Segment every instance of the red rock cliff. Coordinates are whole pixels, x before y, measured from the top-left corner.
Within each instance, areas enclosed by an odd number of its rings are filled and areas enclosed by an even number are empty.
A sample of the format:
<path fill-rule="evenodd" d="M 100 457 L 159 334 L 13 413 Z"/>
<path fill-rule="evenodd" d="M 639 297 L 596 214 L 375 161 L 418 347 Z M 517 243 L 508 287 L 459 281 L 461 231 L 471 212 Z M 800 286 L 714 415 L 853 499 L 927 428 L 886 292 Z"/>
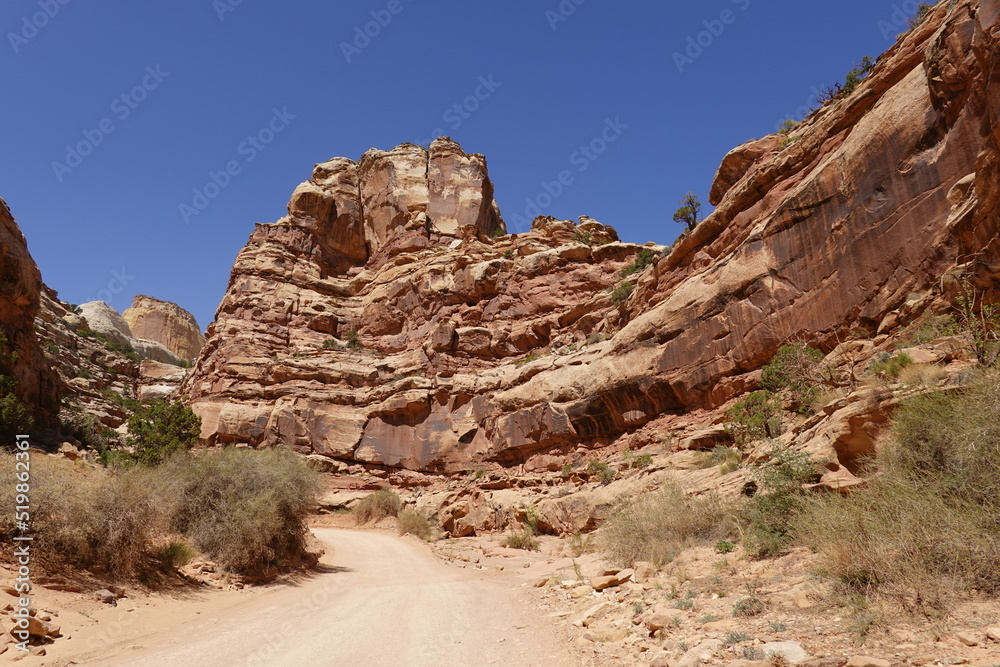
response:
<path fill-rule="evenodd" d="M 441 140 L 428 151 L 407 144 L 389 152 L 369 151 L 358 164 L 338 159 L 322 165 L 293 195 L 288 219 L 259 227 L 238 259 L 209 341 L 185 390 L 204 420 L 204 437 L 215 442 L 282 443 L 344 459 L 423 469 L 460 467 L 482 459 L 514 464 L 539 451 L 604 443 L 665 413 L 717 406 L 756 385 L 756 372 L 784 342 L 800 337 L 828 350 L 854 329 L 882 335 L 939 301 L 942 276 L 971 269 L 985 288 L 1000 275 L 997 240 L 1000 175 L 998 0 L 944 2 L 878 60 L 876 70 L 851 94 L 820 109 L 790 134 L 788 146 L 772 136 L 738 148 L 725 157 L 711 192 L 717 211 L 666 253 L 654 247 L 654 266 L 629 278 L 636 290 L 613 289 L 641 248 L 616 242 L 613 230 L 588 220 L 579 226 L 543 219 L 530 234 L 493 241 L 490 235 L 502 227 L 483 160 Z"/>

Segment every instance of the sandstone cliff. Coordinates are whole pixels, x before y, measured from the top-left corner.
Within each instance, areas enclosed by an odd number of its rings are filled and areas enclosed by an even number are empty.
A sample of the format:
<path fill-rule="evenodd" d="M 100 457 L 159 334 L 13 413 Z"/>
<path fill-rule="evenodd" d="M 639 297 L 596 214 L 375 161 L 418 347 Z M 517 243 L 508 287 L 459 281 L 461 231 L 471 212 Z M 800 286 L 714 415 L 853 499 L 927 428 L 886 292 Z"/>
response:
<path fill-rule="evenodd" d="M 788 340 L 803 339 L 828 352 L 851 335 L 874 338 L 867 351 L 924 311 L 946 307 L 941 278 L 973 270 L 985 288 L 999 275 L 997 248 L 998 150 L 997 1 L 963 1 L 936 6 L 924 23 L 891 48 L 853 94 L 824 106 L 790 134 L 788 146 L 772 136 L 738 148 L 725 157 L 711 192 L 717 211 L 666 253 L 654 247 L 653 268 L 630 275 L 628 287 L 618 273 L 635 259 L 640 247 L 615 242 L 614 231 L 588 220 L 579 225 L 540 218 L 530 234 L 493 240 L 490 233 L 502 228 L 483 160 L 442 139 L 428 151 L 407 144 L 389 152 L 370 151 L 357 165 L 347 160 L 328 161 L 293 194 L 287 219 L 258 227 L 236 263 L 227 293 L 194 374 L 185 387 L 210 442 L 283 443 L 337 458 L 424 470 L 468 467 L 470 462 L 520 463 L 537 454 L 605 444 L 658 418 L 721 405 L 757 385 L 757 371 Z"/>
<path fill-rule="evenodd" d="M 136 338 L 160 343 L 182 360 L 192 363 L 204 346 L 205 340 L 194 317 L 187 311 L 175 304 L 139 294 L 134 299 L 132 305 L 122 313 L 122 318 L 127 324 L 132 336 Z"/>
<path fill-rule="evenodd" d="M 26 241 L 5 202 L 0 199 L 0 274 L 3 278 L 3 288 L 0 295 L 0 330 L 6 338 L 8 349 L 4 351 L 14 356 L 11 368 L 0 369 L 16 379 L 15 393 L 40 423 L 47 423 L 54 418 L 58 409 L 58 377 L 51 369 L 43 353 L 33 325 L 40 306 L 42 284 L 39 271 L 28 251 Z"/>

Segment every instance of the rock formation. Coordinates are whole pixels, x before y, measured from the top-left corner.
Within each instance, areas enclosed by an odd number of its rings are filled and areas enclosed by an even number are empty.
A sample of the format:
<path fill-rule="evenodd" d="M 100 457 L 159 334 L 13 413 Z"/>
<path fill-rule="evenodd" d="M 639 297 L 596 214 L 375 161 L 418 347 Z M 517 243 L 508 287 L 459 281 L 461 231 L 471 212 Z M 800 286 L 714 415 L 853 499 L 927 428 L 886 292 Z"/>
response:
<path fill-rule="evenodd" d="M 160 343 L 183 361 L 194 362 L 206 341 L 194 317 L 187 311 L 172 303 L 141 295 L 136 295 L 131 307 L 125 310 L 122 317 L 134 338 Z"/>
<path fill-rule="evenodd" d="M 126 349 L 130 348 L 142 359 L 150 359 L 163 363 L 178 365 L 182 364 L 184 360 L 160 341 L 152 340 L 134 335 L 129 324 L 123 316 L 105 302 L 97 301 L 79 305 L 79 311 L 85 322 L 87 328 L 106 337 L 110 341 Z M 139 322 L 155 333 L 165 334 L 171 331 L 178 332 L 182 327 L 170 327 L 171 321 L 159 315 L 146 316 L 153 310 L 144 308 L 133 314 Z M 181 312 L 187 313 L 173 304 L 165 302 L 157 302 L 174 308 Z M 165 311 L 154 311 L 159 314 Z M 167 326 L 156 326 L 161 323 Z M 141 299 L 150 299 L 148 296 Z"/>
<path fill-rule="evenodd" d="M 618 275 L 642 248 L 617 242 L 613 230 L 588 220 L 579 225 L 539 218 L 530 234 L 491 240 L 502 227 L 482 157 L 465 155 L 452 141 L 438 140 L 427 150 L 411 145 L 367 153 L 358 164 L 341 159 L 324 163 L 293 195 L 287 219 L 257 228 L 238 260 L 205 350 L 184 390 L 204 419 L 204 437 L 211 442 L 282 443 L 330 457 L 423 470 L 466 467 L 475 460 L 515 465 L 547 452 L 608 443 L 661 416 L 717 407 L 756 386 L 758 371 L 786 341 L 801 339 L 829 352 L 850 335 L 885 336 L 927 310 L 947 307 L 942 277 L 973 273 L 984 286 L 999 275 L 997 247 L 998 152 L 997 1 L 961 0 L 950 7 L 943 4 L 880 58 L 874 71 L 851 94 L 824 106 L 782 141 L 770 136 L 727 154 L 711 191 L 716 211 L 666 253 L 652 247 L 653 267 L 624 279 Z"/>
<path fill-rule="evenodd" d="M 35 317 L 39 310 L 42 286 L 40 274 L 28 250 L 26 241 L 5 202 L 0 199 L 0 275 L 3 281 L 3 288 L 0 293 L 0 328 L 7 342 L 5 353 L 13 356 L 11 367 L 0 369 L 16 380 L 15 394 L 40 423 L 45 423 L 54 418 L 58 409 L 59 379 L 50 367 L 41 347 L 33 326 Z"/>

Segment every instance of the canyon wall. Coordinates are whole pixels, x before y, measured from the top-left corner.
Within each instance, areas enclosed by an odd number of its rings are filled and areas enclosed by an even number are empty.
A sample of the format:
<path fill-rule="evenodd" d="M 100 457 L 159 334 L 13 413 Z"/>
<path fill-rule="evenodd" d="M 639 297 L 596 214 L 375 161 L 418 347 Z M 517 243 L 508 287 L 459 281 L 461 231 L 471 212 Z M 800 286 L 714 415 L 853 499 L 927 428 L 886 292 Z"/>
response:
<path fill-rule="evenodd" d="M 726 155 L 710 192 L 715 212 L 671 247 L 644 247 L 618 242 L 613 229 L 585 218 L 578 224 L 541 218 L 527 234 L 506 237 L 483 159 L 441 139 L 426 150 L 412 145 L 324 163 L 293 194 L 286 219 L 258 227 L 235 263 L 228 291 L 184 392 L 204 421 L 203 435 L 209 443 L 284 444 L 340 459 L 422 470 L 461 469 L 482 461 L 514 465 L 542 453 L 600 446 L 665 414 L 717 407 L 756 386 L 759 370 L 783 343 L 801 339 L 828 351 L 851 336 L 885 337 L 929 309 L 944 310 L 954 278 L 963 273 L 990 289 L 1000 273 L 998 252 L 998 1 L 942 3 L 880 58 L 873 72 L 850 94 L 828 103 L 785 137 L 772 136 L 738 147 Z"/>

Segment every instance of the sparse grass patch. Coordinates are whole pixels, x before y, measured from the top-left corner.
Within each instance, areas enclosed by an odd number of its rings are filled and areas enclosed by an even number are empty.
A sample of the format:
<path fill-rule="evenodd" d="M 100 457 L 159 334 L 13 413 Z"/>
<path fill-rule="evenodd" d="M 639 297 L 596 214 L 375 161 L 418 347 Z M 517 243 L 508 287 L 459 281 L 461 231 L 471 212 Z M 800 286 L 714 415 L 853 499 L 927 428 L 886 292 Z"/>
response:
<path fill-rule="evenodd" d="M 502 546 L 509 548 L 536 551 L 539 547 L 539 542 L 530 528 L 526 527 L 519 530 L 513 530 L 506 534 L 501 542 Z"/>
<path fill-rule="evenodd" d="M 736 447 L 722 445 L 718 445 L 708 452 L 702 452 L 700 458 L 699 464 L 701 468 L 720 467 L 720 474 L 725 475 L 739 469 L 742 463 L 742 452 Z"/>
<path fill-rule="evenodd" d="M 357 525 L 362 525 L 380 520 L 389 517 L 397 517 L 402 509 L 402 500 L 395 492 L 383 489 L 375 492 L 360 500 L 355 506 L 353 511 Z"/>
<path fill-rule="evenodd" d="M 754 479 L 758 487 L 757 493 L 751 498 L 745 516 L 747 525 L 745 539 L 748 553 L 755 558 L 773 557 L 783 553 L 792 543 L 794 534 L 793 530 L 795 518 L 804 505 L 806 500 L 802 486 L 817 476 L 816 465 L 808 455 L 774 445 L 767 452 L 768 460 L 755 472 Z"/>
<path fill-rule="evenodd" d="M 190 562 L 198 553 L 188 542 L 181 538 L 177 538 L 169 541 L 161 546 L 156 552 L 156 559 L 162 563 L 165 568 L 171 569 L 175 569 L 183 566 Z"/>
<path fill-rule="evenodd" d="M 1000 483 L 1000 387 L 992 377 L 963 391 L 937 391 L 908 399 L 896 414 L 892 441 L 882 448 L 875 462 L 879 474 L 868 480 L 868 486 L 845 497 L 819 497 L 809 504 L 796 526 L 805 543 L 824 556 L 827 571 L 850 590 L 867 595 L 880 591 L 896 595 L 923 610 L 942 610 L 957 593 L 973 590 L 996 594 L 1000 587 Z"/>
<path fill-rule="evenodd" d="M 711 543 L 720 539 L 733 536 L 736 530 L 732 508 L 716 496 L 688 497 L 678 485 L 672 483 L 656 492 L 642 496 L 634 503 L 620 510 L 607 521 L 602 529 L 603 550 L 609 559 L 617 565 L 628 567 L 639 561 L 649 561 L 659 566 L 672 560 L 680 550 L 693 543 Z"/>
<path fill-rule="evenodd" d="M 409 534 L 415 536 L 424 541 L 432 541 L 434 532 L 430 521 L 422 515 L 414 510 L 407 509 L 400 512 L 397 517 L 397 529 L 400 536 Z"/>
<path fill-rule="evenodd" d="M 621 283 L 614 288 L 611 295 L 611 300 L 614 305 L 620 307 L 626 303 L 634 290 L 634 284 L 627 281 Z"/>
<path fill-rule="evenodd" d="M 588 553 L 596 552 L 597 547 L 592 533 L 577 533 L 568 538 L 567 543 L 571 554 L 575 557 L 579 557 Z"/>
<path fill-rule="evenodd" d="M 913 359 L 909 354 L 902 352 L 893 356 L 885 354 L 877 360 L 870 364 L 868 369 L 870 373 L 879 377 L 886 379 L 894 380 L 899 378 L 902 371 L 913 364 Z"/>

